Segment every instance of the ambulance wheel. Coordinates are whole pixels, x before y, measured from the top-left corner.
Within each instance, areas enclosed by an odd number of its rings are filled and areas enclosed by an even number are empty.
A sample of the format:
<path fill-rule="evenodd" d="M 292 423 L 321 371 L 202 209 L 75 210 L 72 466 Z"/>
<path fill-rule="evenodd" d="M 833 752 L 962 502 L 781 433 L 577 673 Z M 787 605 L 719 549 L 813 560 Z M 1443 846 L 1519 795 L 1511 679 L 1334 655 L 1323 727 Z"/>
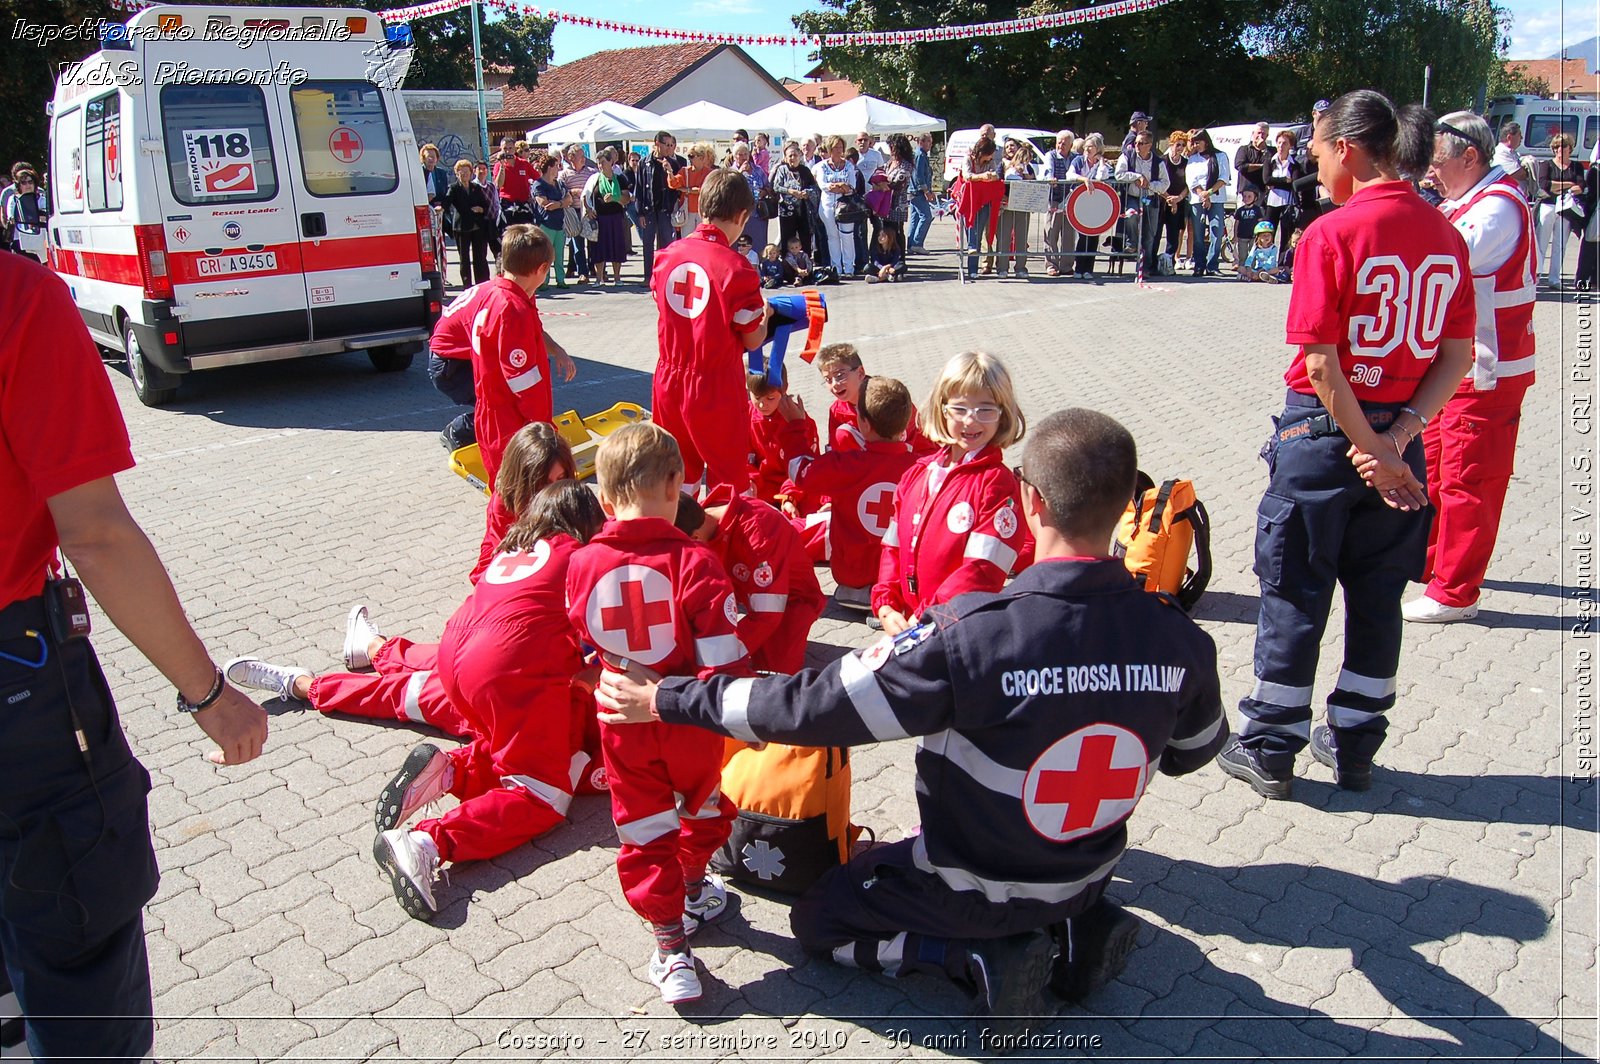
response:
<path fill-rule="evenodd" d="M 137 396 L 143 405 L 153 407 L 166 405 L 175 399 L 178 391 L 179 377 L 168 373 L 155 366 L 142 354 L 136 335 L 130 325 L 124 325 L 124 350 L 129 369 L 129 373 Z"/>
<path fill-rule="evenodd" d="M 397 372 L 406 370 L 413 364 L 414 352 L 395 346 L 371 348 L 368 352 L 369 359 L 376 370 L 380 372 Z"/>

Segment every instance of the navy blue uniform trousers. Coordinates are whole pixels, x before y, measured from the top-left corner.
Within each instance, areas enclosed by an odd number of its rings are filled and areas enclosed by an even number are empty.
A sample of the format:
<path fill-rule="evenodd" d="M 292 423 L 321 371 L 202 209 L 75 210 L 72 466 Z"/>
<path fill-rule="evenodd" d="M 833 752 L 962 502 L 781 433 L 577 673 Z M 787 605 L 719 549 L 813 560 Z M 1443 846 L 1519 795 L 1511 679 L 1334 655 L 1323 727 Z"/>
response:
<path fill-rule="evenodd" d="M 0 957 L 26 1018 L 28 1046 L 36 1059 L 58 1061 L 92 1058 L 143 1059 L 153 1042 L 151 985 L 143 933 L 142 908 L 155 892 L 158 876 L 148 821 L 149 776 L 128 747 L 105 679 L 87 639 L 58 645 L 49 636 L 41 598 L 32 598 L 0 609 L 0 784 Z M 87 762 L 74 736 L 73 708 L 88 746 Z"/>
<path fill-rule="evenodd" d="M 1385 739 L 1388 711 L 1394 704 L 1402 630 L 1401 598 L 1407 583 L 1421 574 L 1430 516 L 1426 510 L 1407 512 L 1391 508 L 1360 477 L 1346 454 L 1350 441 L 1338 431 L 1325 433 L 1329 419 L 1318 398 L 1291 392 L 1266 451 L 1271 472 L 1269 485 L 1258 508 L 1254 567 L 1260 583 L 1260 605 L 1254 657 L 1255 688 L 1241 703 L 1240 744 L 1259 753 L 1269 768 L 1286 768 L 1309 741 L 1313 688 L 1321 643 L 1336 587 L 1343 589 L 1346 616 L 1343 668 L 1327 701 L 1327 719 L 1341 756 L 1369 762 Z M 1362 404 L 1372 426 L 1385 430 L 1401 407 L 1397 404 Z M 1426 476 L 1421 438 L 1406 448 L 1405 460 L 1420 481 Z"/>

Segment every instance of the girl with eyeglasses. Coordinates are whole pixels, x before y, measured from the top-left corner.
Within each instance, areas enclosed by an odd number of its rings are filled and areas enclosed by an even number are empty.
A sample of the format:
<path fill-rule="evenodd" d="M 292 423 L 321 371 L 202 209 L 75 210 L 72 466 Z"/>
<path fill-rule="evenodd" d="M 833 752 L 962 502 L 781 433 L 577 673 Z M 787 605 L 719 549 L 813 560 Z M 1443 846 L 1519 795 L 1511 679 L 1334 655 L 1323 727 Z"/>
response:
<path fill-rule="evenodd" d="M 942 446 L 939 451 L 918 461 L 899 481 L 895 495 L 895 512 L 883 541 L 878 581 L 872 590 L 872 609 L 889 636 L 909 628 L 924 609 L 968 591 L 999 591 L 1009 576 L 1030 564 L 1034 547 L 1021 515 L 1017 478 L 1003 462 L 1002 449 L 1022 439 L 1026 428 L 1008 372 L 996 357 L 978 352 L 965 352 L 948 361 L 918 417 L 924 434 Z"/>

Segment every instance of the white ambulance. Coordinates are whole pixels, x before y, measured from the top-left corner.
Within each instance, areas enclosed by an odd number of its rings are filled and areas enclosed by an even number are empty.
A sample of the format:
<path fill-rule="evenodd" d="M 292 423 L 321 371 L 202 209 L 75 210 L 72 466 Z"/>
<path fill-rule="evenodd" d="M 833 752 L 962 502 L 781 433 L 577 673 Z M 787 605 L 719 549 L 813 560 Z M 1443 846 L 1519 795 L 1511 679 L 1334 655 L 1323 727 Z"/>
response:
<path fill-rule="evenodd" d="M 377 15 L 360 9 L 154 6 L 106 32 L 99 52 L 61 70 L 51 108 L 51 264 L 68 283 L 89 331 L 100 344 L 125 354 L 139 399 L 152 407 L 173 400 L 182 374 L 223 366 L 364 349 L 379 371 L 404 370 L 426 341 L 443 299 L 438 254 L 413 134 L 398 88 L 405 64 Z"/>

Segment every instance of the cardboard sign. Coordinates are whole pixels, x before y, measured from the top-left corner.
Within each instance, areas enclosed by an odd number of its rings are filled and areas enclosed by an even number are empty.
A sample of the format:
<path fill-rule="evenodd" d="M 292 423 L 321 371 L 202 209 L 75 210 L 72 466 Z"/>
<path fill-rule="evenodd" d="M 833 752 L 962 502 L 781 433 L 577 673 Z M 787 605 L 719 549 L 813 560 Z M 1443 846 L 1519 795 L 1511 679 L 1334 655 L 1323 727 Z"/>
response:
<path fill-rule="evenodd" d="M 1008 195 L 1006 206 L 1007 210 L 1035 213 L 1043 213 L 1049 210 L 1050 183 L 1042 181 L 1016 180 L 1005 182 Z"/>

